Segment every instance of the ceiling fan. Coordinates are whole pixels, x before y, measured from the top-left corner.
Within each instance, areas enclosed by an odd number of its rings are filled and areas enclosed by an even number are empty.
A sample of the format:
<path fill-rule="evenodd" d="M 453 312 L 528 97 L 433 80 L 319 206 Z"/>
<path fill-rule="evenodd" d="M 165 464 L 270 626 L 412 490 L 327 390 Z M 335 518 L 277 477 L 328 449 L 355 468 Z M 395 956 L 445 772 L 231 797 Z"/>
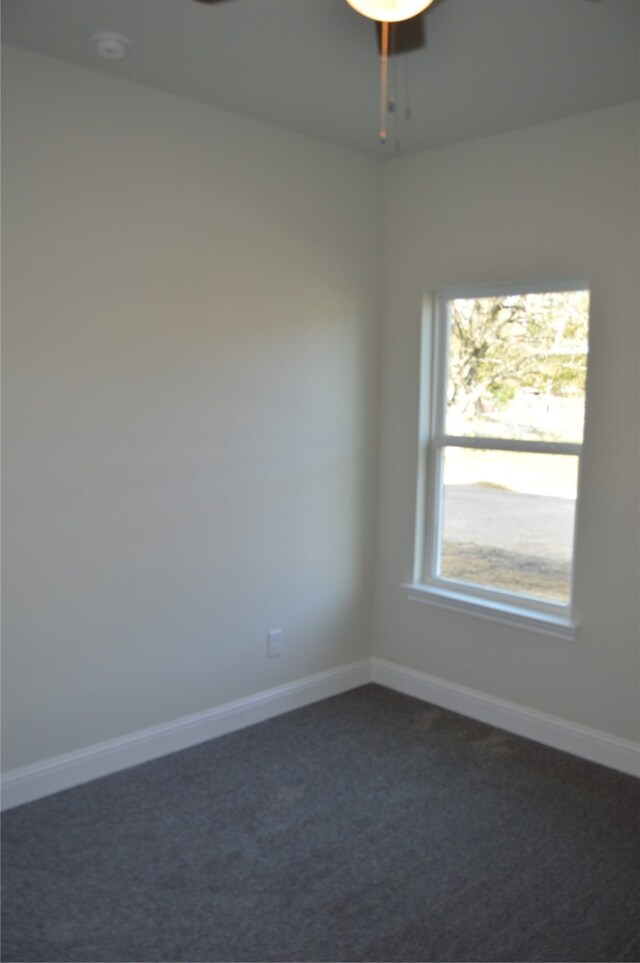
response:
<path fill-rule="evenodd" d="M 422 14 L 435 0 L 346 0 L 347 3 L 361 15 L 375 21 L 381 64 L 380 127 L 379 137 L 382 144 L 387 140 L 386 124 L 387 113 L 392 108 L 388 96 L 388 56 L 406 53 L 423 48 L 425 44 L 424 24 Z M 213 5 L 227 0 L 196 0 L 202 4 Z"/>
<path fill-rule="evenodd" d="M 422 14 L 435 0 L 345 0 L 349 5 L 363 16 L 376 21 L 376 28 L 379 49 L 382 50 L 382 24 L 386 22 L 389 26 L 389 52 L 396 54 L 406 53 L 426 46 Z M 209 5 L 225 2 L 228 0 L 196 0 L 202 4 Z"/>

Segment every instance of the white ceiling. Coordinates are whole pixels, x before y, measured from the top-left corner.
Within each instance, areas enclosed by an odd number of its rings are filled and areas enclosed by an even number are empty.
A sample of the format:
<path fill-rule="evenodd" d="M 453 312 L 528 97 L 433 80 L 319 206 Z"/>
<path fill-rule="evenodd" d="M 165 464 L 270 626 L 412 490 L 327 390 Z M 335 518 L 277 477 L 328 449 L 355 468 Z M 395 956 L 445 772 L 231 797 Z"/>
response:
<path fill-rule="evenodd" d="M 389 75 L 398 92 L 399 108 L 389 120 L 390 139 L 384 148 L 378 142 L 379 63 L 373 23 L 359 16 L 344 0 L 235 0 L 206 7 L 191 0 L 2 0 L 2 41 L 213 105 L 382 158 L 510 129 L 640 98 L 640 0 L 438 0 L 425 15 L 427 47 L 398 58 Z M 128 59 L 118 62 L 102 60 L 95 52 L 89 38 L 99 30 L 113 30 L 131 37 Z"/>

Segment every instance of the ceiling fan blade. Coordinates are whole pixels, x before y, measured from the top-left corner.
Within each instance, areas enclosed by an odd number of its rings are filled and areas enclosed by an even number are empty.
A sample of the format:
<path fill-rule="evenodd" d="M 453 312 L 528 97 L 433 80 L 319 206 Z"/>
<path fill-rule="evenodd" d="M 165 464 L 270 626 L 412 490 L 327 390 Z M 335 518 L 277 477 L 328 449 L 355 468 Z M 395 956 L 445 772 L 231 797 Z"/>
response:
<path fill-rule="evenodd" d="M 225 0 L 197 0 L 195 1 L 206 5 L 212 5 L 216 3 L 225 2 L 227 1 Z"/>
<path fill-rule="evenodd" d="M 422 13 L 409 19 L 389 24 L 389 53 L 393 55 L 405 53 L 423 48 L 426 44 L 425 37 L 424 18 Z M 381 51 L 381 23 L 375 23 L 379 53 Z"/>

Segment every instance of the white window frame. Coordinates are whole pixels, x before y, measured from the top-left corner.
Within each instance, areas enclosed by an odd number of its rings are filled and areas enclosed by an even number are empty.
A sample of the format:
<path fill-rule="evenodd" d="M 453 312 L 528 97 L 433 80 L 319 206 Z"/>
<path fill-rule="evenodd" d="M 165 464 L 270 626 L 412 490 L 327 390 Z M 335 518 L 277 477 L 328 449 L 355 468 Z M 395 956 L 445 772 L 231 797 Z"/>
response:
<path fill-rule="evenodd" d="M 448 326 L 447 304 L 454 299 L 584 290 L 589 291 L 589 283 L 583 279 L 545 282 L 461 286 L 439 290 L 426 300 L 423 313 L 420 432 L 415 547 L 413 581 L 404 586 L 408 598 L 569 639 L 575 638 L 577 626 L 573 608 L 576 534 L 578 526 L 582 443 L 524 441 L 500 438 L 456 436 L 445 434 L 446 396 L 448 377 Z M 438 552 L 441 541 L 443 508 L 443 472 L 444 452 L 450 447 L 573 456 L 578 458 L 578 497 L 576 502 L 572 551 L 570 598 L 567 603 L 544 600 L 523 594 L 477 585 L 437 574 Z"/>

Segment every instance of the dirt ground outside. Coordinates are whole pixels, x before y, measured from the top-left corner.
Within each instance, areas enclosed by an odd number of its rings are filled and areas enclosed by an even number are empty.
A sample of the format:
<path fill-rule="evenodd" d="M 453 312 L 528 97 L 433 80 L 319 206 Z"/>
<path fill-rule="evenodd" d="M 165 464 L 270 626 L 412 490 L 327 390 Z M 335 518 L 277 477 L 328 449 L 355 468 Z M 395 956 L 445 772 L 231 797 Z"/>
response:
<path fill-rule="evenodd" d="M 478 485 L 446 485 L 441 572 L 443 576 L 518 593 L 565 602 L 569 600 L 573 538 L 574 504 L 572 500 L 498 491 Z"/>
<path fill-rule="evenodd" d="M 566 602 L 570 594 L 570 572 L 568 563 L 555 565 L 540 557 L 510 553 L 496 548 L 487 549 L 472 543 L 445 542 L 443 546 L 441 570 L 443 576 L 463 580 L 477 584 L 532 596 Z"/>

